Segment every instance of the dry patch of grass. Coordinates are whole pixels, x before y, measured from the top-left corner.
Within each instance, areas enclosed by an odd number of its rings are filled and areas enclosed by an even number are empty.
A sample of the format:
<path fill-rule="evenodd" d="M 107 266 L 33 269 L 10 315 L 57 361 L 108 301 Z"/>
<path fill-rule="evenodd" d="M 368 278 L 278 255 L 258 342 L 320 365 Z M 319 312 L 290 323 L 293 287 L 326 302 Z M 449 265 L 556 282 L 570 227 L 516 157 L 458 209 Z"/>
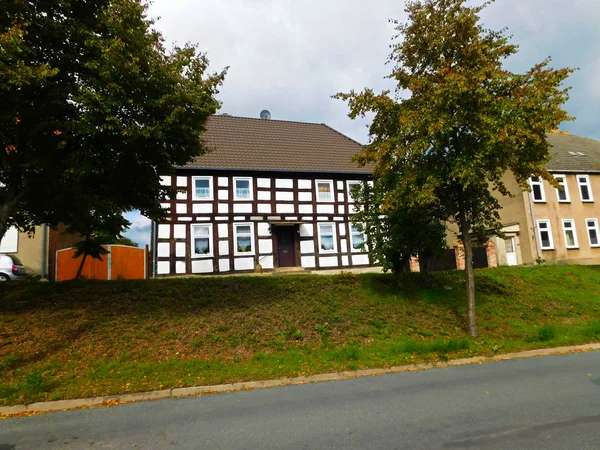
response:
<path fill-rule="evenodd" d="M 435 273 L 431 287 L 422 288 L 417 277 L 409 277 L 401 289 L 391 275 L 367 275 L 199 278 L 138 281 L 84 281 L 53 284 L 31 283 L 6 283 L 0 287 L 0 405 L 256 379 L 402 364 L 412 362 L 596 341 L 600 340 L 600 267 L 587 266 L 550 266 L 540 267 L 487 269 L 476 271 L 479 338 L 470 340 L 465 331 L 465 301 L 461 272 Z"/>

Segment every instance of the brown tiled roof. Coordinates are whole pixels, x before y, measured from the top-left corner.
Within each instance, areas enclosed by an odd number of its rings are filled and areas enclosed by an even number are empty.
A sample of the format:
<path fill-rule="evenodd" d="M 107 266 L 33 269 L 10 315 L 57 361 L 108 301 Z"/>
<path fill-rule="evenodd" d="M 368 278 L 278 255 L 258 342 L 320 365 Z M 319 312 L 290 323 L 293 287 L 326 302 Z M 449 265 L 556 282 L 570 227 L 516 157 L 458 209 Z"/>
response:
<path fill-rule="evenodd" d="M 589 138 L 571 135 L 557 134 L 552 133 L 547 136 L 548 141 L 551 145 L 550 152 L 552 159 L 546 164 L 546 168 L 554 172 L 564 171 L 591 172 L 600 172 L 600 142 Z"/>
<path fill-rule="evenodd" d="M 208 153 L 194 159 L 187 167 L 254 170 L 270 170 L 363 173 L 368 174 L 372 172 L 372 167 L 362 167 L 351 161 L 351 157 L 361 151 L 362 145 L 324 124 L 309 123 L 275 120 L 267 120 L 220 115 L 214 115 L 209 118 L 206 132 L 203 137 Z"/>

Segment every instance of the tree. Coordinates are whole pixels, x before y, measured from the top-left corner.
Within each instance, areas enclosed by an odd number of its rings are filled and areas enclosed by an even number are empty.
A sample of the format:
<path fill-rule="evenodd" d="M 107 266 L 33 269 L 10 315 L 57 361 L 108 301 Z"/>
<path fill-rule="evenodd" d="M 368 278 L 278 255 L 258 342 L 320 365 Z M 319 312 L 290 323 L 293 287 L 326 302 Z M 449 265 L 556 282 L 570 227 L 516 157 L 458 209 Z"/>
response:
<path fill-rule="evenodd" d="M 164 49 L 162 36 L 153 28 L 153 21 L 147 17 L 147 6 L 140 0 L 38 0 L 34 2 L 9 0 L 4 2 L 0 20 L 0 210 L 0 240 L 11 225 L 30 231 L 38 223 L 57 224 L 71 218 L 70 195 L 74 192 L 94 198 L 101 198 L 114 211 L 137 209 L 152 219 L 160 219 L 164 213 L 159 204 L 161 198 L 172 194 L 169 189 L 160 185 L 160 175 L 171 174 L 174 165 L 184 165 L 192 158 L 206 151 L 201 138 L 207 118 L 219 108 L 215 96 L 227 70 L 207 75 L 209 59 L 194 46 L 174 47 L 171 52 Z"/>
<path fill-rule="evenodd" d="M 387 91 L 377 96 L 370 88 L 358 93 L 337 94 L 337 98 L 348 101 L 352 118 L 371 112 L 375 113 L 374 125 L 370 129 L 371 140 L 359 158 L 365 162 L 375 162 L 375 175 L 402 167 L 397 188 L 388 192 L 384 201 L 393 204 L 399 200 L 393 196 L 395 191 L 409 194 L 402 201 L 416 206 L 434 203 L 441 207 L 444 217 L 458 225 L 465 249 L 468 331 L 473 336 L 477 335 L 475 315 L 475 289 L 472 264 L 472 234 L 479 235 L 485 230 L 496 232 L 500 229 L 499 212 L 500 205 L 495 193 L 506 196 L 511 195 L 503 182 L 503 176 L 509 171 L 525 190 L 529 176 L 540 176 L 553 182 L 543 164 L 549 160 L 549 146 L 545 135 L 564 121 L 572 119 L 561 107 L 568 98 L 568 90 L 561 86 L 573 69 L 551 69 L 549 58 L 522 74 L 509 72 L 501 62 L 517 52 L 518 46 L 510 43 L 505 30 L 495 31 L 482 28 L 479 13 L 492 2 L 474 7 L 465 6 L 467 0 L 421 0 L 407 2 L 408 23 L 395 25 L 397 33 L 389 60 L 394 66 L 389 77 L 397 82 L 396 95 L 392 99 Z"/>

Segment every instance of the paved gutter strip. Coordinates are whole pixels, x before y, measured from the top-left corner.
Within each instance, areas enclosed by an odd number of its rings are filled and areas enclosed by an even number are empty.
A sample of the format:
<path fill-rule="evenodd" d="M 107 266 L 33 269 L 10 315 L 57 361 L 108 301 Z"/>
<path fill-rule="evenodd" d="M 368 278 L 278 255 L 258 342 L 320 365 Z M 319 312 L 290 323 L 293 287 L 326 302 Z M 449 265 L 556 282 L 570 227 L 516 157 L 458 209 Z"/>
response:
<path fill-rule="evenodd" d="M 600 343 L 573 346 L 550 348 L 503 354 L 490 357 L 483 356 L 453 360 L 446 362 L 434 362 L 375 369 L 364 369 L 334 373 L 329 373 L 261 381 L 238 382 L 226 384 L 177 388 L 126 394 L 109 395 L 98 397 L 64 400 L 32 403 L 28 405 L 17 405 L 0 407 L 0 415 L 9 415 L 27 412 L 46 412 L 102 405 L 111 402 L 124 403 L 171 398 L 179 398 L 209 394 L 240 391 L 321 382 L 333 381 L 370 376 L 400 373 L 489 362 L 519 359 L 595 350 L 600 350 Z"/>

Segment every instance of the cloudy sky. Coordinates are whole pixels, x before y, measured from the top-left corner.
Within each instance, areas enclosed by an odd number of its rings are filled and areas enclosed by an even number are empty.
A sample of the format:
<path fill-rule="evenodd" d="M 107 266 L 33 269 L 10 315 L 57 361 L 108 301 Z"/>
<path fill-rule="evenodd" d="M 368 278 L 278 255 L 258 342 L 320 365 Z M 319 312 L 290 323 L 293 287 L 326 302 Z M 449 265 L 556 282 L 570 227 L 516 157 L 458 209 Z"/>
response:
<path fill-rule="evenodd" d="M 173 44 L 196 43 L 209 57 L 213 71 L 230 66 L 227 77 L 219 95 L 222 105 L 221 112 L 242 116 L 257 117 L 262 109 L 270 110 L 274 119 L 325 123 L 362 143 L 367 143 L 367 120 L 351 121 L 347 116 L 347 108 L 344 103 L 330 98 L 333 93 L 372 87 L 376 90 L 390 89 L 394 87 L 385 77 L 391 68 L 385 65 L 394 28 L 387 21 L 391 18 L 404 20 L 404 0 L 227 0 L 209 1 L 187 0 L 155 0 L 149 9 L 150 17 L 159 18 L 155 25 L 163 34 L 168 48 Z M 482 13 L 482 20 L 488 28 L 498 29 L 506 26 L 521 50 L 506 63 L 509 70 L 524 71 L 551 55 L 553 67 L 578 67 L 578 71 L 570 77 L 567 84 L 572 86 L 571 97 L 565 108 L 577 119 L 561 127 L 575 134 L 600 139 L 600 4 L 600 0 L 497 0 Z M 148 243 L 149 223 L 135 214 L 129 214 L 134 223 L 128 235 L 142 244 Z"/>

